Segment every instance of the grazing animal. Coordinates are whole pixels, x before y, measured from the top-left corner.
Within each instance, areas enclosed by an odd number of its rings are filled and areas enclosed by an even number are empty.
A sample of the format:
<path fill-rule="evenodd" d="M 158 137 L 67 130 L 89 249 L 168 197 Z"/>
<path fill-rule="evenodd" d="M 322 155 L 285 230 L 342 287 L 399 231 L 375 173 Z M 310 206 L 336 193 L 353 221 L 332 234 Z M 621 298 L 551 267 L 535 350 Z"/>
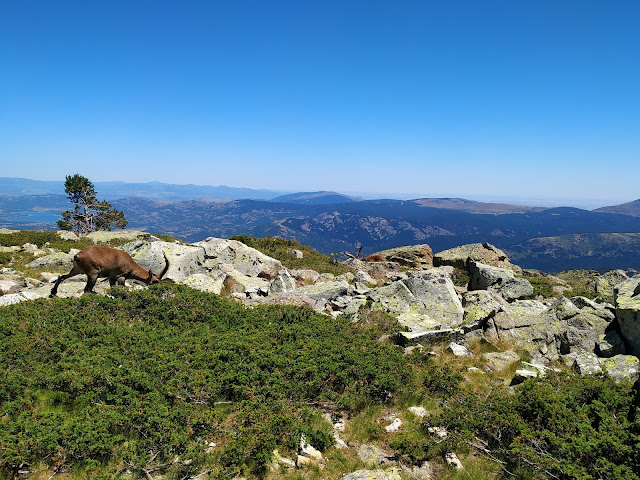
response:
<path fill-rule="evenodd" d="M 87 282 L 84 289 L 84 293 L 94 293 L 93 289 L 98 278 L 108 278 L 112 287 L 117 282 L 123 286 L 126 279 L 133 279 L 141 281 L 148 285 L 158 283 L 166 273 L 169 267 L 169 261 L 165 253 L 163 253 L 166 263 L 164 270 L 158 275 L 153 274 L 151 270 L 146 270 L 136 263 L 130 255 L 125 251 L 104 246 L 94 245 L 83 249 L 74 256 L 72 269 L 69 273 L 59 277 L 52 288 L 50 296 L 56 296 L 59 284 L 63 281 L 74 276 L 81 274 L 87 274 Z"/>

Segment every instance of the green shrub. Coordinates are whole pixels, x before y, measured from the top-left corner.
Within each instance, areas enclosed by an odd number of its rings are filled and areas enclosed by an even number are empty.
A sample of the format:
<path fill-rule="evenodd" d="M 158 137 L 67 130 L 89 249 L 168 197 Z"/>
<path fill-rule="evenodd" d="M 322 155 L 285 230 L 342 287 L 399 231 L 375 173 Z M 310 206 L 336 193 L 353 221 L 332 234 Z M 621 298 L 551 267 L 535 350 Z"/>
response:
<path fill-rule="evenodd" d="M 220 442 L 219 465 L 229 474 L 244 472 L 264 473 L 274 447 L 294 448 L 303 432 L 320 448 L 330 445 L 329 427 L 321 425 L 304 404 L 309 401 L 331 402 L 353 408 L 362 405 L 385 402 L 406 383 L 406 360 L 397 346 L 377 341 L 377 332 L 342 319 L 334 319 L 300 307 L 264 306 L 248 309 L 237 303 L 177 284 L 159 284 L 138 292 L 114 287 L 110 298 L 94 295 L 71 299 L 38 300 L 0 308 L 0 452 L 0 470 L 11 476 L 21 463 L 49 462 L 50 467 L 62 470 L 98 463 L 107 471 L 114 465 L 122 465 L 142 477 L 145 471 L 179 458 L 193 460 L 189 467 L 193 472 L 209 458 L 202 455 L 203 445 L 211 441 Z"/>
<path fill-rule="evenodd" d="M 531 469 L 546 472 L 555 478 L 593 480 L 600 478 L 615 480 L 638 480 L 640 470 L 640 420 L 632 404 L 633 398 L 631 386 L 627 384 L 617 384 L 609 378 L 595 375 L 583 377 L 571 374 L 553 373 L 546 378 L 525 381 L 512 395 L 506 388 L 494 388 L 486 395 L 465 394 L 451 398 L 442 409 L 442 413 L 428 420 L 424 426 L 444 426 L 451 432 L 445 443 L 447 449 L 459 449 L 482 439 L 494 455 L 512 468 Z M 440 454 L 443 447 L 427 442 L 424 448 L 431 454 Z"/>

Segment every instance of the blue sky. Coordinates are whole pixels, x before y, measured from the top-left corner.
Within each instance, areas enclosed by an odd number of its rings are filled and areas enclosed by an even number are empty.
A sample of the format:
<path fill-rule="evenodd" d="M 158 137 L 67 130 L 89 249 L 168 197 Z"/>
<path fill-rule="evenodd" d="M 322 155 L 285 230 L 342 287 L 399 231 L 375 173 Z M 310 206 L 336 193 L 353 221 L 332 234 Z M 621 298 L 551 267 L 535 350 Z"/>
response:
<path fill-rule="evenodd" d="M 636 1 L 357 1 L 127 1 L 1 0 L 0 11 L 0 175 L 59 181 L 67 174 L 82 173 L 94 181 L 158 181 L 300 191 L 327 190 L 433 196 L 441 194 L 502 200 L 596 199 L 602 204 L 640 198 L 640 3 Z"/>

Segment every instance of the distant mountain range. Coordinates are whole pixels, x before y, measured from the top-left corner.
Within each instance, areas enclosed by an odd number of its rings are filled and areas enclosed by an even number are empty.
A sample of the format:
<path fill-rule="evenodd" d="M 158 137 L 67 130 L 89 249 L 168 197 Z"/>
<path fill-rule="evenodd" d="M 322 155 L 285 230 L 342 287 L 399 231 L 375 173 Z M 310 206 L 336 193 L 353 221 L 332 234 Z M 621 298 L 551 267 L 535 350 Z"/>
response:
<path fill-rule="evenodd" d="M 548 208 L 479 202 L 457 198 L 428 198 L 412 200 L 363 200 L 334 192 L 304 192 L 283 195 L 269 190 L 236 189 L 228 187 L 184 186 L 155 183 L 135 184 L 109 182 L 95 185 L 100 198 L 106 198 L 118 209 L 123 210 L 131 227 L 175 236 L 196 242 L 209 236 L 224 237 L 240 234 L 262 237 L 271 235 L 298 240 L 324 253 L 347 251 L 353 253 L 363 244 L 362 255 L 401 245 L 427 243 L 436 251 L 467 243 L 489 242 L 507 251 L 518 264 L 551 272 L 571 268 L 590 268 L 604 270 L 614 268 L 640 268 L 640 227 L 640 200 L 591 211 L 568 207 Z M 68 209 L 70 205 L 64 194 L 50 194 L 55 182 L 38 182 L 21 179 L 0 179 L 0 227 L 17 228 L 54 228 L 61 211 Z M 238 195 L 245 191 L 268 198 L 230 200 L 218 197 Z M 111 199 L 110 194 L 118 191 L 124 193 L 133 191 L 137 194 L 124 199 Z M 175 197 L 195 195 L 208 192 L 207 199 L 174 200 Z M 102 190 L 112 193 L 102 196 Z M 36 191 L 41 194 L 23 194 Z"/>
<path fill-rule="evenodd" d="M 118 182 L 93 182 L 100 199 L 111 200 L 133 197 L 141 197 L 150 199 L 174 201 L 198 199 L 223 200 L 249 199 L 266 200 L 282 195 L 282 191 L 266 190 L 259 190 L 221 186 L 183 185 L 168 184 L 159 182 L 138 183 Z M 57 194 L 64 195 L 64 181 L 42 181 L 20 178 L 0 177 L 0 194 L 11 195 L 53 195 Z"/>

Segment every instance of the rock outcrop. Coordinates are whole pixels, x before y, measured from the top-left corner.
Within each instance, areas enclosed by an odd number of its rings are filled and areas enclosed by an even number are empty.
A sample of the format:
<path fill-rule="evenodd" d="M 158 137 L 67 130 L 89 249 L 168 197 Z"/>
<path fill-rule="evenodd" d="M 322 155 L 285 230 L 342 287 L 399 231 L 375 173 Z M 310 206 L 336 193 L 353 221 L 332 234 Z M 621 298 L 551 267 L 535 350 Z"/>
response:
<path fill-rule="evenodd" d="M 636 277 L 628 280 L 616 286 L 614 290 L 615 311 L 615 315 L 620 328 L 621 335 L 629 347 L 630 353 L 636 356 L 640 356 L 640 277 Z"/>

